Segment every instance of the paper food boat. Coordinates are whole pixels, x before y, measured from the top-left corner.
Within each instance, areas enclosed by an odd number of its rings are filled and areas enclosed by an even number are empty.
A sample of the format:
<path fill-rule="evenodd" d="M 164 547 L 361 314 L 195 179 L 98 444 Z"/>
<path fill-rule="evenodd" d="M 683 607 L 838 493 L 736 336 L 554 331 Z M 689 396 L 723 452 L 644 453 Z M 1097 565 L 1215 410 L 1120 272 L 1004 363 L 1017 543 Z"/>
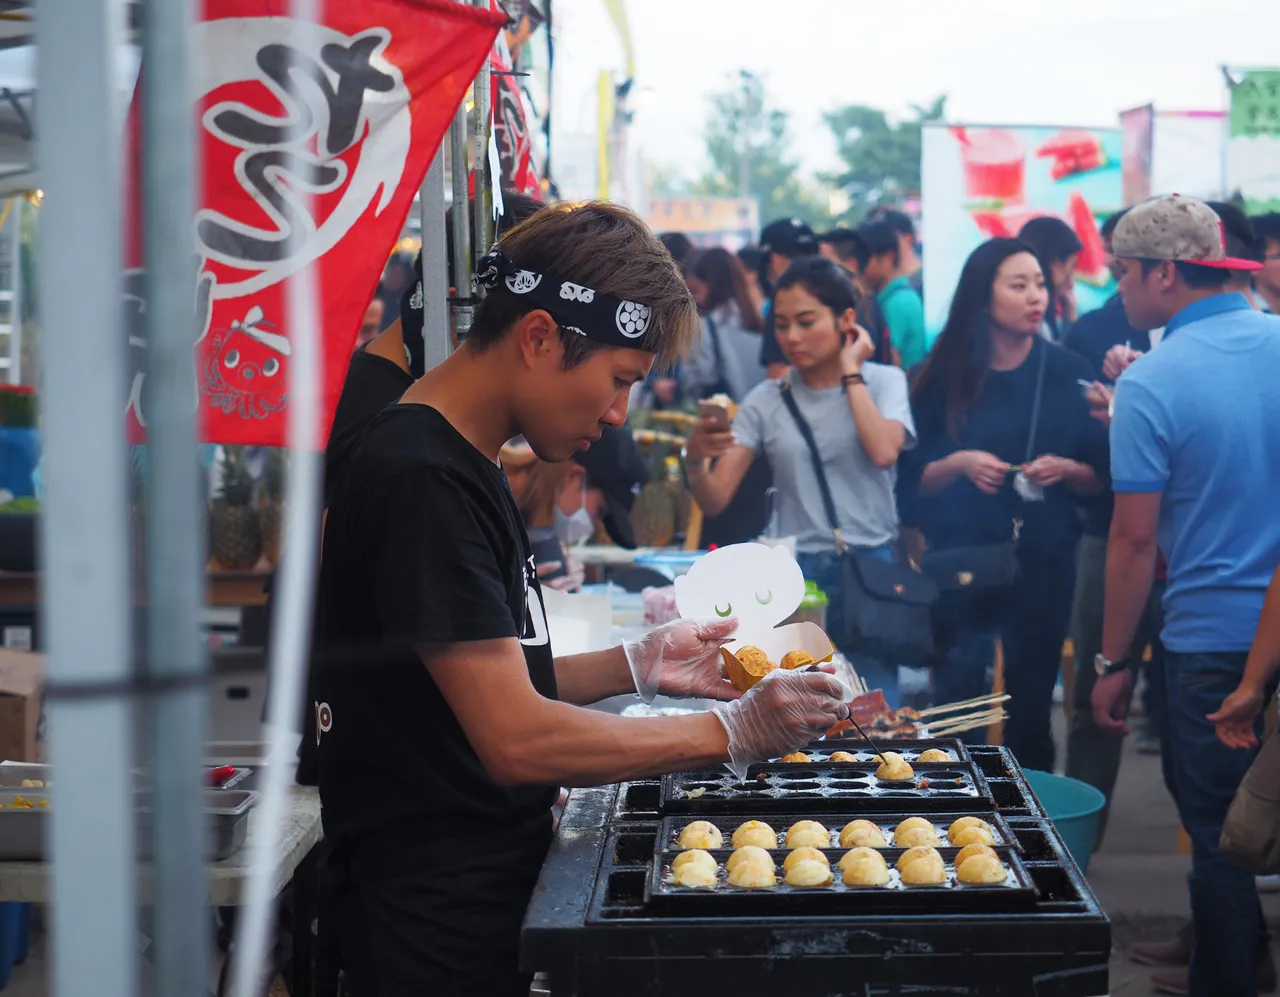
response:
<path fill-rule="evenodd" d="M 709 552 L 698 559 L 687 573 L 675 580 L 676 604 L 682 618 L 701 621 L 735 616 L 740 623 L 734 641 L 721 650 L 729 668 L 742 668 L 736 653 L 748 645 L 760 648 L 774 664 L 779 664 L 786 653 L 796 650 L 807 651 L 818 662 L 830 661 L 835 649 L 824 631 L 814 623 L 806 622 L 778 626 L 797 611 L 806 593 L 803 572 L 787 547 L 772 547 L 757 543 L 740 543 Z"/>

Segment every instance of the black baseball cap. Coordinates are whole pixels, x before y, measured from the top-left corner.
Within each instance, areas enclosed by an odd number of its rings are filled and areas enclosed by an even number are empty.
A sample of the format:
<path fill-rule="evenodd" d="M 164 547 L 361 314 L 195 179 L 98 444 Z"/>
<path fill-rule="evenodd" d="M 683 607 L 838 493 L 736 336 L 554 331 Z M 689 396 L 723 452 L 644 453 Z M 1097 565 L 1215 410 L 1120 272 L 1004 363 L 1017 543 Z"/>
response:
<path fill-rule="evenodd" d="M 773 253 L 790 258 L 794 258 L 817 255 L 819 251 L 818 240 L 812 228 L 798 218 L 776 220 L 765 226 L 761 233 L 759 248 L 764 254 Z"/>
<path fill-rule="evenodd" d="M 601 438 L 592 444 L 588 450 L 575 454 L 573 458 L 587 472 L 588 486 L 601 489 L 606 499 L 606 513 L 602 522 L 610 538 L 622 548 L 632 549 L 637 546 L 630 516 L 630 512 L 640 491 L 650 478 L 648 465 L 629 431 L 603 426 Z"/>

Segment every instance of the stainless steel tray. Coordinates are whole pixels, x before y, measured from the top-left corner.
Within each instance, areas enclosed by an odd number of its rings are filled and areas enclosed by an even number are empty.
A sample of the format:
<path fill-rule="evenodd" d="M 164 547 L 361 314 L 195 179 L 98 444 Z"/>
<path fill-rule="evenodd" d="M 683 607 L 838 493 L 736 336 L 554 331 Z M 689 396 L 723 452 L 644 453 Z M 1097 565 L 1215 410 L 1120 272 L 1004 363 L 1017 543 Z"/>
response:
<path fill-rule="evenodd" d="M 46 848 L 47 818 L 52 805 L 49 792 L 38 789 L 0 790 L 0 861 L 44 861 L 47 856 Z M 204 809 L 209 831 L 205 856 L 212 861 L 220 861 L 231 856 L 243 846 L 247 835 L 249 812 L 257 801 L 257 793 L 241 790 L 204 790 Z M 150 792 L 138 791 L 134 796 L 139 860 L 148 860 L 153 857 L 154 828 Z M 36 804 L 29 808 L 16 806 L 14 801 L 20 797 Z"/>
<path fill-rule="evenodd" d="M 0 790 L 28 788 L 35 789 L 47 788 L 52 778 L 52 768 L 48 764 L 30 763 L 6 763 L 0 765 Z M 32 781 L 39 782 L 40 786 L 29 786 Z M 24 786 L 25 781 L 28 785 Z"/>

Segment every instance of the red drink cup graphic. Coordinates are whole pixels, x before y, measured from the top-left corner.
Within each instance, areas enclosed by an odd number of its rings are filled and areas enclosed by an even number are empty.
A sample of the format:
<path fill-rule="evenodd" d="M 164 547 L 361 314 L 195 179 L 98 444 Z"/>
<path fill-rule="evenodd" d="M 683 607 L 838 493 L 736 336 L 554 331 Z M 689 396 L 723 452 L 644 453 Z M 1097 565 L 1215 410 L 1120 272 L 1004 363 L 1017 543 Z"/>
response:
<path fill-rule="evenodd" d="M 960 145 L 963 163 L 966 197 L 971 200 L 999 200 L 1005 202 L 1022 202 L 1025 198 L 1025 145 L 1019 137 L 1007 131 L 993 130 L 970 132 L 962 128 L 951 130 Z"/>

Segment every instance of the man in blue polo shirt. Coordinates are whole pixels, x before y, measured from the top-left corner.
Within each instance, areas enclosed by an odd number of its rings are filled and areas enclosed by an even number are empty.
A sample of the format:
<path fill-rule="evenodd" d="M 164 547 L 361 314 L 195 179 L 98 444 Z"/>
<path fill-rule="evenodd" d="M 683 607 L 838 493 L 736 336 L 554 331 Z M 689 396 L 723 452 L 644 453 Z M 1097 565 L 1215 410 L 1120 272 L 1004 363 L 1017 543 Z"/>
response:
<path fill-rule="evenodd" d="M 1166 328 L 1161 348 L 1135 361 L 1117 384 L 1111 434 L 1115 511 L 1108 546 L 1105 623 L 1092 702 L 1096 724 L 1123 735 L 1132 671 L 1126 657 L 1151 588 L 1158 548 L 1169 562 L 1163 638 L 1168 653 L 1169 739 L 1180 816 L 1193 844 L 1190 889 L 1194 942 L 1188 975 L 1166 972 L 1157 984 L 1198 997 L 1254 997 L 1266 936 L 1253 876 L 1221 856 L 1219 838 L 1227 808 L 1257 750 L 1226 747 L 1207 718 L 1239 684 L 1269 580 L 1280 562 L 1280 338 L 1273 319 L 1252 310 L 1242 295 L 1224 293 L 1229 271 L 1257 269 L 1257 263 L 1227 257 L 1221 223 L 1207 204 L 1177 195 L 1155 198 L 1133 208 L 1119 223 L 1112 238 L 1126 315 L 1137 329 Z"/>

